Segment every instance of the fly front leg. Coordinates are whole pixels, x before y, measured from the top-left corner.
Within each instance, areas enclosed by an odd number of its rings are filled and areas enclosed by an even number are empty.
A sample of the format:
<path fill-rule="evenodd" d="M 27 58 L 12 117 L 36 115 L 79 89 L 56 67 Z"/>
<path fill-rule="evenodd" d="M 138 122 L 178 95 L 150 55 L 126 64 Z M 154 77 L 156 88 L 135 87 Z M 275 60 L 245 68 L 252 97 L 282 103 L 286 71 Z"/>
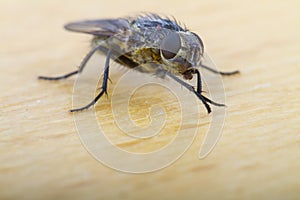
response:
<path fill-rule="evenodd" d="M 197 93 L 200 94 L 202 93 L 202 85 L 201 76 L 200 72 L 196 69 L 194 69 L 193 73 L 197 75 Z M 225 106 L 225 104 L 223 104 L 217 103 L 213 101 L 202 95 L 202 96 L 205 100 L 206 101 L 211 104 L 217 106 Z"/>
<path fill-rule="evenodd" d="M 200 72 L 196 69 L 194 69 L 193 73 L 197 75 L 197 90 L 195 90 L 195 88 L 177 77 L 171 73 L 167 71 L 165 72 L 167 76 L 168 76 L 174 80 L 179 83 L 184 87 L 195 94 L 201 101 L 205 107 L 208 113 L 212 112 L 211 111 L 211 109 L 208 103 L 209 103 L 216 106 L 226 106 L 223 104 L 217 103 L 202 95 L 202 86 Z"/>
<path fill-rule="evenodd" d="M 103 79 L 101 90 L 101 91 L 90 103 L 83 107 L 75 109 L 70 110 L 70 112 L 75 112 L 82 111 L 89 108 L 95 104 L 103 95 L 103 94 L 107 94 L 107 86 L 109 78 L 109 62 L 111 57 L 112 51 L 110 50 L 108 50 L 106 60 Z"/>
<path fill-rule="evenodd" d="M 224 72 L 218 71 L 207 66 L 202 64 L 200 64 L 200 66 L 207 70 L 216 74 L 219 74 L 225 76 L 235 75 L 241 73 L 239 72 L 241 71 L 237 70 L 230 72 Z"/>

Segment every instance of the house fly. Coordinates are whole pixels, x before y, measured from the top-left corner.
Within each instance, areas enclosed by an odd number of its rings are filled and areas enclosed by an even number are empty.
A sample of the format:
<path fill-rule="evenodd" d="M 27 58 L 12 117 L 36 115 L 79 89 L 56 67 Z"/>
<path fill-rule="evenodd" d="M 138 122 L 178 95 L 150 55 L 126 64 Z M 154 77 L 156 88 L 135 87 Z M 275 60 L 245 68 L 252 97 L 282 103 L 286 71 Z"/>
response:
<path fill-rule="evenodd" d="M 70 112 L 82 111 L 92 106 L 105 94 L 107 94 L 107 88 L 109 76 L 109 63 L 111 59 L 124 66 L 145 73 L 151 73 L 163 77 L 167 76 L 174 80 L 195 94 L 201 101 L 204 105 L 208 113 L 212 112 L 209 104 L 217 106 L 226 106 L 223 104 L 217 103 L 202 95 L 202 89 L 201 76 L 198 69 L 201 67 L 218 74 L 225 75 L 233 75 L 239 73 L 239 71 L 225 72 L 219 72 L 201 63 L 204 53 L 204 46 L 202 40 L 196 33 L 189 31 L 186 27 L 181 25 L 174 19 L 160 16 L 156 14 L 145 14 L 140 16 L 111 19 L 105 19 L 81 21 L 69 23 L 65 25 L 65 29 L 76 32 L 85 33 L 93 35 L 92 44 L 92 48 L 84 58 L 79 66 L 78 70 L 72 72 L 61 76 L 53 77 L 39 76 L 38 79 L 51 80 L 61 80 L 82 72 L 88 61 L 96 51 L 106 55 L 104 74 L 101 91 L 88 105 L 80 108 L 70 110 Z M 178 77 L 181 77 L 186 80 L 191 80 L 194 74 L 197 78 L 197 87 L 196 89 Z"/>

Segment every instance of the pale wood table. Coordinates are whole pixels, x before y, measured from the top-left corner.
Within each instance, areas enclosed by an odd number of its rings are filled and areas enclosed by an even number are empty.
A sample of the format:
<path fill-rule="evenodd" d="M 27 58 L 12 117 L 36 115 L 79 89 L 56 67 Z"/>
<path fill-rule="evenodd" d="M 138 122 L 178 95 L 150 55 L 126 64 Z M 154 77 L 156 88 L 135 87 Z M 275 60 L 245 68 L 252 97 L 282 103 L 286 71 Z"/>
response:
<path fill-rule="evenodd" d="M 298 0 L 280 1 L 216 1 L 114 1 L 33 1 L 1 0 L 0 5 L 0 63 L 1 75 L 0 93 L 1 97 L 0 158 L 0 199 L 221 199 L 300 199 L 300 27 L 300 4 Z M 199 126 L 196 139 L 188 151 L 175 164 L 157 172 L 139 175 L 125 174 L 106 167 L 92 157 L 80 142 L 72 114 L 67 112 L 72 106 L 72 94 L 74 78 L 54 83 L 39 81 L 35 78 L 39 75 L 55 75 L 73 70 L 88 49 L 90 36 L 65 32 L 61 27 L 65 22 L 81 19 L 125 16 L 138 13 L 140 11 L 150 11 L 174 15 L 203 38 L 210 54 L 222 70 L 241 69 L 242 75 L 223 78 L 226 92 L 227 115 L 220 141 L 209 156 L 202 160 L 198 160 L 198 152 L 209 126 L 209 119 L 200 103 L 200 124 L 189 124 L 193 127 Z M 173 131 L 177 128 L 178 120 L 176 116 L 177 109 L 175 99 L 157 92 L 157 95 L 139 96 L 130 107 L 131 116 L 140 125 L 146 125 L 149 121 L 147 108 L 153 103 L 159 103 L 162 99 L 171 116 L 171 121 L 166 127 L 167 136 L 150 144 L 124 142 L 117 136 L 113 136 L 121 148 L 132 151 L 143 152 L 152 151 L 168 143 Z M 109 98 L 104 98 L 96 107 L 98 120 L 109 130 L 117 129 L 110 114 Z M 122 74 L 121 67 L 116 67 L 111 74 L 112 81 Z M 126 91 L 120 91 L 119 104 L 125 104 Z M 157 158 L 158 163 L 165 158 Z M 147 98 L 150 103 L 145 105 Z"/>

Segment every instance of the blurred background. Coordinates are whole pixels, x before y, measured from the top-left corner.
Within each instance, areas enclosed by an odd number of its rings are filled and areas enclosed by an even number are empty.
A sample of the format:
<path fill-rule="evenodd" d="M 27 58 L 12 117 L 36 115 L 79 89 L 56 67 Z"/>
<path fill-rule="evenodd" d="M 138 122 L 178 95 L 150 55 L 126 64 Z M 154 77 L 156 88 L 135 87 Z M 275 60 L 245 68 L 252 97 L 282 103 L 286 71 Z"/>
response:
<path fill-rule="evenodd" d="M 119 1 L 115 0 L 105 1 L 100 0 L 70 1 L 0 0 L 0 81 L 0 124 L 0 199 L 168 199 L 300 199 L 300 102 L 299 98 L 300 46 L 300 2 L 296 0 L 275 1 L 240 1 L 236 0 L 216 1 L 169 0 L 163 1 Z M 202 122 L 194 143 L 184 156 L 169 167 L 153 173 L 136 175 L 118 172 L 103 165 L 92 157 L 81 144 L 72 115 L 66 111 L 71 108 L 71 102 L 74 79 L 51 83 L 38 81 L 36 77 L 40 75 L 56 75 L 74 70 L 83 56 L 89 49 L 91 36 L 66 32 L 63 28 L 64 24 L 71 21 L 100 18 L 112 18 L 135 15 L 141 12 L 151 12 L 173 16 L 203 38 L 205 46 L 220 70 L 227 71 L 235 69 L 241 70 L 241 75 L 223 78 L 226 94 L 227 114 L 221 138 L 214 150 L 209 156 L 202 160 L 198 160 L 198 152 L 209 126 L 210 119 L 202 109 L 200 116 Z M 109 118 L 106 122 L 109 126 L 115 126 Z M 112 76 L 117 76 L 119 70 L 116 70 Z"/>

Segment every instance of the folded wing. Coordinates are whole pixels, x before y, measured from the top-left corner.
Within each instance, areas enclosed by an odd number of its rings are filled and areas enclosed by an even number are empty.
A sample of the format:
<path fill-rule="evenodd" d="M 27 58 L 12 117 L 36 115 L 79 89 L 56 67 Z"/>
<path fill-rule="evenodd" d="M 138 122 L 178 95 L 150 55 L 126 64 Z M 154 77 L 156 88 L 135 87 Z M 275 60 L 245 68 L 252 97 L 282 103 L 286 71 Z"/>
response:
<path fill-rule="evenodd" d="M 110 36 L 118 34 L 123 34 L 130 28 L 128 20 L 120 18 L 121 19 L 109 19 L 91 20 L 72 22 L 65 25 L 64 28 L 70 31 L 91 34 L 97 36 Z"/>

